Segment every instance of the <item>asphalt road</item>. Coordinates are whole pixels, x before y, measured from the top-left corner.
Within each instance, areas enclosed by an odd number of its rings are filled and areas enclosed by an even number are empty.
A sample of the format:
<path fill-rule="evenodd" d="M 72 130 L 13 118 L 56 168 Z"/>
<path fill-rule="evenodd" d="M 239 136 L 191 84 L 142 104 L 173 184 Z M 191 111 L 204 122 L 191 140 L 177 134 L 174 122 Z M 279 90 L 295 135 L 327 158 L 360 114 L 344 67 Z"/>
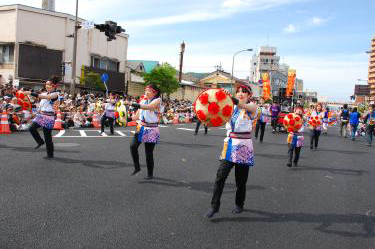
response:
<path fill-rule="evenodd" d="M 142 180 L 146 174 L 144 148 L 140 147 L 142 170 L 136 177 L 129 176 L 133 169 L 129 148 L 133 128 L 121 128 L 115 136 L 102 137 L 96 130 L 69 130 L 64 133 L 55 133 L 55 160 L 44 160 L 45 148 L 34 150 L 35 143 L 29 133 L 0 135 L 0 222 L 0 248 L 305 248 L 375 248 L 375 174 L 374 147 L 367 147 L 362 139 L 354 142 L 338 137 L 336 127 L 331 128 L 328 135 L 322 135 L 318 151 L 312 151 L 307 147 L 303 147 L 299 167 L 295 169 L 286 168 L 287 152 L 286 135 L 281 133 L 272 134 L 268 127 L 263 144 L 255 140 L 256 164 L 250 171 L 245 211 L 237 216 L 229 213 L 234 206 L 235 189 L 234 172 L 229 176 L 223 196 L 220 213 L 211 220 L 204 219 L 202 215 L 209 210 L 214 181 L 225 131 L 221 129 L 210 129 L 207 136 L 201 130 L 199 135 L 193 136 L 194 125 L 188 125 L 161 127 L 161 141 L 155 150 L 155 179 L 151 181 Z"/>

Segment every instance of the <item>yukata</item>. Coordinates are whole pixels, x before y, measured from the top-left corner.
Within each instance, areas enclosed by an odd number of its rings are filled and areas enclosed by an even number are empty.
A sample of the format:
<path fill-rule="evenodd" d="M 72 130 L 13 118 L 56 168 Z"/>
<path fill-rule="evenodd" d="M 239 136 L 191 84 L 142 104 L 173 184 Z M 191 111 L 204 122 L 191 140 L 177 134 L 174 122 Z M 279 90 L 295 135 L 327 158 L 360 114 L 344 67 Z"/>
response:
<path fill-rule="evenodd" d="M 52 139 L 52 131 L 54 127 L 55 121 L 55 111 L 53 107 L 54 102 L 59 98 L 50 100 L 46 99 L 42 99 L 39 104 L 39 106 L 36 117 L 33 119 L 32 124 L 29 130 L 34 139 L 37 143 L 39 148 L 42 144 L 46 144 L 47 154 L 47 158 L 54 158 L 54 147 Z M 38 130 L 42 126 L 44 135 L 44 141 L 41 137 Z M 50 94 L 55 94 L 53 93 L 44 93 L 40 95 L 46 96 Z"/>
<path fill-rule="evenodd" d="M 153 153 L 155 146 L 158 142 L 160 137 L 159 127 L 158 126 L 160 115 L 162 109 L 162 105 L 158 111 L 152 110 L 145 110 L 141 109 L 138 124 L 136 128 L 136 132 L 131 143 L 130 147 L 131 153 L 133 160 L 135 171 L 139 171 L 140 169 L 139 156 L 138 149 L 142 141 L 145 145 L 146 159 L 148 174 L 148 176 L 153 177 L 154 164 Z M 150 104 L 154 101 L 161 99 L 159 98 L 150 100 L 146 99 L 142 100 L 140 104 Z"/>
<path fill-rule="evenodd" d="M 236 206 L 243 208 L 246 195 L 246 183 L 248 178 L 249 168 L 254 165 L 254 151 L 251 136 L 253 121 L 257 118 L 258 112 L 254 110 L 254 113 L 239 108 L 235 105 L 231 120 L 226 124 L 227 136 L 224 140 L 224 147 L 220 157 L 221 163 L 217 173 L 212 201 L 210 202 L 213 209 L 218 210 L 220 206 L 220 201 L 226 180 L 232 168 L 235 167 L 235 176 L 237 189 L 236 194 L 236 201 L 235 199 Z"/>
<path fill-rule="evenodd" d="M 297 131 L 299 132 L 290 132 L 288 135 L 287 141 L 288 143 L 288 156 L 289 154 L 288 161 L 288 166 L 292 166 L 292 161 L 296 167 L 297 166 L 299 159 L 301 150 L 304 145 L 304 136 L 303 134 L 304 130 L 304 126 L 303 126 Z M 294 161 L 293 158 L 293 154 L 295 154 L 294 157 Z"/>
<path fill-rule="evenodd" d="M 319 138 L 323 129 L 323 126 L 321 125 L 314 127 L 310 125 L 310 149 L 313 149 L 315 146 L 315 149 L 317 149 L 319 141 Z M 324 113 L 322 112 L 313 111 L 311 115 L 310 119 L 315 116 L 319 116 L 321 120 L 322 119 L 324 118 Z"/>

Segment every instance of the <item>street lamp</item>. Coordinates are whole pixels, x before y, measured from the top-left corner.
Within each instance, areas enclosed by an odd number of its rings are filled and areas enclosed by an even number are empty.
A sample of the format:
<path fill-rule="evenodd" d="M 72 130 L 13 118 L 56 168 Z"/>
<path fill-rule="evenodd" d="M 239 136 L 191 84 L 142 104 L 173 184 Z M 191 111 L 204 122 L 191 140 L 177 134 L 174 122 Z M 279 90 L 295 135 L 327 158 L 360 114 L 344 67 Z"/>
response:
<path fill-rule="evenodd" d="M 253 49 L 244 49 L 246 50 L 241 50 L 237 52 L 233 55 L 232 66 L 231 82 L 233 84 L 234 84 L 233 80 L 234 66 L 234 60 L 236 55 L 242 52 L 248 51 L 250 51 L 248 52 L 253 51 Z M 232 91 L 233 93 L 233 90 Z"/>

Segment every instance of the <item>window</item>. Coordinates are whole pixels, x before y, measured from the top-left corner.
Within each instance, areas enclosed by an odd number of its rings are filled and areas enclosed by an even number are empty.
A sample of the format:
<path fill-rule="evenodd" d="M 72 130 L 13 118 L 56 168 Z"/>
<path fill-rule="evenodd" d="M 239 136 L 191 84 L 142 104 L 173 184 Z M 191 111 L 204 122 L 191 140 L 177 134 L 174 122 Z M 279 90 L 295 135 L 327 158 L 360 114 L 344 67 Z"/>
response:
<path fill-rule="evenodd" d="M 95 68 L 99 68 L 100 66 L 100 58 L 92 56 L 91 65 L 91 67 Z"/>
<path fill-rule="evenodd" d="M 104 58 L 102 58 L 98 56 L 91 56 L 91 67 L 99 69 L 106 70 L 110 71 L 119 72 L 120 62 L 115 61 Z"/>
<path fill-rule="evenodd" d="M 0 63 L 10 63 L 14 62 L 14 45 L 0 45 Z"/>

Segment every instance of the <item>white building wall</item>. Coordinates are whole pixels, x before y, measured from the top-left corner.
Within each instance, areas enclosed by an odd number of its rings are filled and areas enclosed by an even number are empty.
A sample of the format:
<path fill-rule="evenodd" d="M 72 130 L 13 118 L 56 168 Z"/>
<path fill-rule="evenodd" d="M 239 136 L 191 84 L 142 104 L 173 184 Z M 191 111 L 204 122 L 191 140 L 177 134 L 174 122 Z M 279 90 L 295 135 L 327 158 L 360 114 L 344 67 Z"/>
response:
<path fill-rule="evenodd" d="M 2 8 L 0 8 L 0 28 L 1 26 L 0 33 L 0 42 L 12 42 L 14 43 L 16 39 L 16 11 L 14 10 L 2 10 Z"/>

